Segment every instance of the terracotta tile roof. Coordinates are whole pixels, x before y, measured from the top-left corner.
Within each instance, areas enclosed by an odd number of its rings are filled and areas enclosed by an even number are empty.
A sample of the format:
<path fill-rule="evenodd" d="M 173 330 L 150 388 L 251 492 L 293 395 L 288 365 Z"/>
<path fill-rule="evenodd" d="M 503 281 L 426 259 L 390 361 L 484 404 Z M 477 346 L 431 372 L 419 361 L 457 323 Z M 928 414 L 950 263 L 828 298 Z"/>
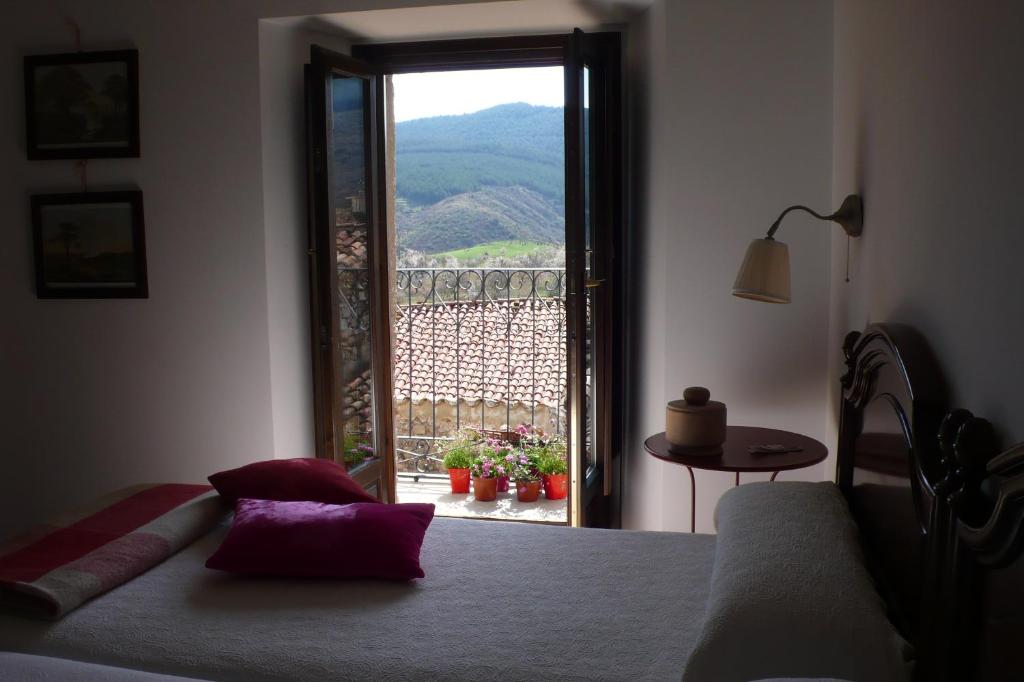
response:
<path fill-rule="evenodd" d="M 367 257 L 366 234 L 365 229 L 351 229 L 339 229 L 336 233 L 336 261 L 340 267 L 349 268 L 367 268 Z"/>
<path fill-rule="evenodd" d="M 481 302 L 477 301 L 401 306 L 395 324 L 395 395 L 398 400 L 455 402 L 460 399 L 473 404 L 483 399 L 489 403 L 534 404 L 558 407 L 565 397 L 566 361 L 564 333 L 564 303 L 560 298 Z"/>
<path fill-rule="evenodd" d="M 372 392 L 371 370 L 367 369 L 348 382 L 343 391 L 345 398 L 342 407 L 342 418 L 348 420 L 357 416 L 361 422 L 369 423 L 372 417 L 372 405 L 371 400 Z"/>

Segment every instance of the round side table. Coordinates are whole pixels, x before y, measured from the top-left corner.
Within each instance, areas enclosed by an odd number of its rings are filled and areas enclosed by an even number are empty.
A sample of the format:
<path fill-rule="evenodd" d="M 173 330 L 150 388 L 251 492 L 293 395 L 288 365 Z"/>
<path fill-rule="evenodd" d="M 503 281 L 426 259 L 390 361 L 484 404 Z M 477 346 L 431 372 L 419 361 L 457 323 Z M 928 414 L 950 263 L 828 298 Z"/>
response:
<path fill-rule="evenodd" d="M 740 484 L 740 472 L 773 472 L 770 480 L 774 481 L 780 472 L 813 466 L 826 458 L 828 450 L 821 442 L 804 435 L 776 429 L 742 426 L 727 426 L 726 442 L 722 446 L 720 454 L 706 455 L 689 454 L 681 450 L 675 450 L 667 440 L 664 432 L 649 437 L 644 444 L 646 451 L 656 458 L 686 467 L 689 474 L 691 486 L 691 533 L 695 533 L 696 491 L 693 469 L 735 472 L 735 486 Z M 751 453 L 749 448 L 776 444 L 796 449 L 790 452 L 772 453 Z"/>

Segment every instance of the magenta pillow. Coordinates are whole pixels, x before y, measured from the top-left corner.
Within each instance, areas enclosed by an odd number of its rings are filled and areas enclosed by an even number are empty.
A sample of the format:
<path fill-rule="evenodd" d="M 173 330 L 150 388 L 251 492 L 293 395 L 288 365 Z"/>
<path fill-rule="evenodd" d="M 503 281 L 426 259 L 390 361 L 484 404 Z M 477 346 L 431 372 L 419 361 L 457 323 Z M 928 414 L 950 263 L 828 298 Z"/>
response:
<path fill-rule="evenodd" d="M 347 474 L 343 466 L 326 459 L 298 458 L 262 461 L 214 474 L 208 479 L 222 497 L 232 503 L 242 498 L 288 501 L 313 501 L 335 504 L 345 504 L 359 502 L 378 502 Z"/>
<path fill-rule="evenodd" d="M 205 564 L 209 568 L 244 574 L 312 578 L 374 578 L 401 581 L 425 577 L 419 562 L 421 543 L 434 514 L 434 504 L 414 503 L 389 505 L 361 503 L 335 505 L 305 501 L 282 501 L 243 499 L 237 501 L 233 525 L 219 548 Z"/>

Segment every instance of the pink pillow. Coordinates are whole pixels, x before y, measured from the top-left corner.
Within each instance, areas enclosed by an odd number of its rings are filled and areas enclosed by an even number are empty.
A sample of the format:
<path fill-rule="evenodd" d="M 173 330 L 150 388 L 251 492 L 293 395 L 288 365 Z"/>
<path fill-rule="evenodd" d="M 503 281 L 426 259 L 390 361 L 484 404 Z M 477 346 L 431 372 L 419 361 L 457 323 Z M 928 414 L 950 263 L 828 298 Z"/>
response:
<path fill-rule="evenodd" d="M 288 501 L 306 500 L 335 504 L 345 504 L 359 502 L 378 502 L 347 474 L 343 466 L 327 459 L 297 458 L 262 461 L 212 475 L 208 479 L 222 497 L 232 503 L 242 498 Z"/>
<path fill-rule="evenodd" d="M 346 505 L 335 505 L 304 501 L 282 501 L 242 499 L 237 502 L 233 525 L 219 548 L 205 563 L 208 568 L 246 574 L 314 578 L 374 578 L 401 581 L 425 577 L 419 562 L 421 543 L 434 514 L 434 504 L 412 503 L 391 505 L 358 503 Z"/>

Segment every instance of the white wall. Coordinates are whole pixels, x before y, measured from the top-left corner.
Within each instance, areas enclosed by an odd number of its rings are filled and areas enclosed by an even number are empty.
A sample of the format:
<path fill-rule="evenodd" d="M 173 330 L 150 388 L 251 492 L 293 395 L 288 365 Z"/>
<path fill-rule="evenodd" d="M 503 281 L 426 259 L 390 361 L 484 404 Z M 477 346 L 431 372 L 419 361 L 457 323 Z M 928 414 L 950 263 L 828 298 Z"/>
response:
<path fill-rule="evenodd" d="M 145 480 L 199 481 L 218 468 L 273 455 L 268 367 L 267 308 L 262 220 L 255 26 L 234 26 L 215 12 L 206 23 L 168 5 L 117 3 L 35 3 L 19 3 L 0 24 L 3 69 L 0 73 L 0 143 L 7 173 L 0 187 L 7 231 L 0 268 L 5 279 L 0 295 L 7 322 L 15 327 L 11 348 L 5 352 L 4 390 L 12 404 L 4 416 L 4 474 L 0 487 L 0 534 L 114 487 Z M 27 195 L 40 191 L 77 191 L 71 162 L 24 160 L 21 55 L 73 49 L 63 18 L 67 12 L 79 21 L 86 49 L 136 45 L 140 48 L 142 159 L 89 162 L 89 185 L 93 189 L 138 185 L 144 193 L 150 299 L 128 301 L 39 301 L 34 296 Z"/>
<path fill-rule="evenodd" d="M 1024 413 L 1019 396 L 1024 377 L 1020 347 L 1024 332 L 1024 291 L 1020 271 L 1024 234 L 1021 216 L 1021 160 L 1024 156 L 1024 90 L 1020 87 L 1024 50 L 1019 31 L 1024 24 L 1024 4 L 1007 0 L 971 4 L 952 1 L 861 2 L 838 1 L 835 12 L 834 201 L 853 188 L 863 192 L 865 203 L 864 235 L 853 243 L 850 284 L 841 282 L 846 240 L 833 236 L 833 316 L 831 349 L 837 349 L 843 333 L 871 322 L 897 321 L 913 325 L 929 339 L 953 391 L 953 402 L 993 421 L 1009 443 L 1024 440 Z M 838 353 L 833 355 L 832 379 L 839 377 Z"/>
<path fill-rule="evenodd" d="M 663 174 L 668 161 L 665 147 L 652 144 L 653 132 L 664 129 L 670 114 L 665 105 L 668 88 L 654 86 L 666 83 L 668 66 L 665 60 L 667 37 L 664 30 L 665 4 L 660 2 L 630 23 L 626 38 L 625 78 L 630 170 L 627 174 L 631 230 L 628 237 L 627 281 L 632 283 L 626 317 L 628 327 L 626 372 L 628 449 L 624 456 L 622 491 L 622 523 L 624 527 L 661 529 L 662 489 L 658 476 L 659 468 L 650 464 L 642 453 L 641 435 L 659 430 L 657 415 L 664 390 L 663 374 L 656 370 L 665 353 L 662 315 L 666 305 L 666 276 L 661 255 L 665 242 L 665 231 L 651 228 L 665 223 L 665 183 L 654 183 L 652 179 Z M 634 494 L 643 494 L 644 501 L 633 500 Z"/>
<path fill-rule="evenodd" d="M 827 365 L 830 228 L 799 214 L 788 217 L 778 236 L 791 246 L 793 303 L 785 307 L 761 304 L 729 296 L 732 282 L 748 242 L 764 233 L 781 210 L 794 202 L 826 210 L 831 205 L 832 5 L 812 0 L 763 3 L 711 0 L 686 0 L 675 2 L 658 1 L 632 30 L 647 35 L 649 68 L 645 109 L 649 155 L 637 165 L 650 179 L 639 200 L 649 204 L 637 229 L 643 233 L 634 267 L 646 303 L 643 317 L 636 325 L 633 368 L 635 414 L 631 424 L 623 523 L 628 527 L 671 530 L 689 530 L 689 479 L 684 468 L 658 461 L 642 452 L 643 437 L 664 429 L 664 404 L 690 385 L 708 385 L 714 397 L 727 403 L 730 423 L 779 427 L 825 439 L 827 421 Z M 697 471 L 697 531 L 711 532 L 713 504 L 733 480 L 730 474 Z M 782 480 L 831 478 L 832 470 L 824 466 L 780 475 Z"/>
<path fill-rule="evenodd" d="M 234 0 L 144 3 L 133 0 L 39 0 L 2 5 L 0 18 L 0 200 L 6 229 L 0 255 L 0 308 L 5 312 L 0 347 L 0 457 L 0 538 L 115 487 L 143 481 L 201 481 L 212 472 L 259 459 L 310 453 L 309 383 L 304 262 L 295 251 L 304 242 L 295 194 L 276 186 L 298 181 L 302 138 L 290 124 L 285 143 L 299 145 L 284 153 L 272 130 L 261 133 L 261 112 L 276 121 L 295 121 L 297 80 L 288 80 L 289 103 L 262 101 L 259 18 L 429 4 L 429 0 Z M 37 192 L 78 190 L 70 161 L 27 161 L 24 157 L 22 55 L 74 50 L 66 16 L 79 22 L 85 50 L 136 47 L 140 50 L 142 158 L 89 162 L 91 189 L 138 187 L 144 192 L 150 299 L 123 301 L 39 301 L 34 296 L 28 196 Z M 290 64 L 296 65 L 297 48 L 278 35 Z"/>
<path fill-rule="evenodd" d="M 267 19 L 259 21 L 259 64 L 264 223 L 270 355 L 270 370 L 274 447 L 276 457 L 315 457 L 308 281 L 307 194 L 305 132 L 305 101 L 303 65 L 309 62 L 310 45 L 316 44 L 347 54 L 352 46 L 339 37 L 305 29 L 305 22 L 289 19 Z"/>

